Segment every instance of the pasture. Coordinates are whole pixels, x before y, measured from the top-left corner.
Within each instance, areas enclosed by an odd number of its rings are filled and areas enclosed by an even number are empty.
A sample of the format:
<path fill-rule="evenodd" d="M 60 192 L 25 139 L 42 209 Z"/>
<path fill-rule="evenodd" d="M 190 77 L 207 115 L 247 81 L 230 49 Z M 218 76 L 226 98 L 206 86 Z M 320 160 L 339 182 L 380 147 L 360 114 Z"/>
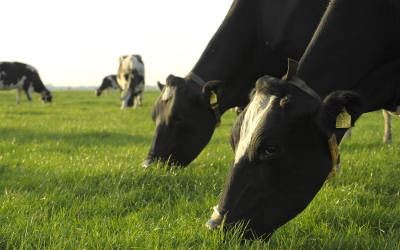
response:
<path fill-rule="evenodd" d="M 204 225 L 212 214 L 212 207 L 216 205 L 234 155 L 229 144 L 229 132 L 236 118 L 234 112 L 226 112 L 222 118 L 222 125 L 216 130 L 210 143 L 197 159 L 184 169 L 168 169 L 161 164 L 147 170 L 141 166 L 148 152 L 155 129 L 150 113 L 160 91 L 148 91 L 144 93 L 142 109 L 120 110 L 119 95 L 94 97 L 94 91 L 53 91 L 53 103 L 44 105 L 37 100 L 38 95 L 34 94 L 32 107 L 24 95 L 19 106 L 15 105 L 15 91 L 1 91 L 0 96 L 0 249 L 400 249 L 400 118 L 392 118 L 393 142 L 390 146 L 382 144 L 383 122 L 381 111 L 362 115 L 352 133 L 352 139 L 340 144 L 342 175 L 327 182 L 304 212 L 276 232 L 268 244 L 258 241 L 246 241 L 241 244 L 240 235 L 232 231 L 225 235 L 220 232 L 209 232 Z"/>

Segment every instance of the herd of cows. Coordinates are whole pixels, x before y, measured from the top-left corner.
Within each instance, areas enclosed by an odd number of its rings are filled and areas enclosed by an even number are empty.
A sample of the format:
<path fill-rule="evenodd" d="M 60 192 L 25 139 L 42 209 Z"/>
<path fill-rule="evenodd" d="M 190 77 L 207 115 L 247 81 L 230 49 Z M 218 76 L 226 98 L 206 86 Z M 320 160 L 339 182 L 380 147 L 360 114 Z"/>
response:
<path fill-rule="evenodd" d="M 144 64 L 140 55 L 127 55 L 119 57 L 118 75 L 110 75 L 105 77 L 99 89 L 95 91 L 96 97 L 100 95 L 102 91 L 110 89 L 120 89 L 121 93 L 122 109 L 135 105 L 135 108 L 142 105 L 142 98 L 145 82 L 144 77 L 145 73 L 144 68 Z M 21 91 L 25 92 L 31 104 L 32 104 L 32 93 L 36 92 L 40 94 L 43 103 L 52 102 L 52 94 L 44 85 L 40 77 L 37 69 L 30 65 L 18 62 L 0 62 L 0 90 L 4 90 L 17 89 L 17 105 L 20 101 Z"/>
<path fill-rule="evenodd" d="M 267 241 L 276 230 L 302 212 L 312 200 L 327 179 L 334 177 L 339 163 L 337 146 L 344 137 L 346 132 L 363 113 L 383 109 L 386 120 L 391 122 L 387 110 L 393 115 L 400 115 L 400 2 L 396 0 L 260 0 L 256 1 L 234 0 L 229 12 L 190 73 L 183 78 L 171 75 L 167 79 L 165 85 L 158 83 L 161 93 L 152 110 L 151 115 L 156 127 L 150 150 L 143 166 L 148 168 L 156 160 L 186 166 L 196 158 L 208 143 L 221 121 L 221 114 L 233 107 L 246 106 L 237 119 L 231 130 L 230 143 L 235 154 L 219 201 L 206 225 L 211 229 L 219 228 L 223 220 L 225 229 L 243 220 L 253 232 L 245 233 L 245 237 L 260 237 Z M 121 89 L 122 109 L 131 106 L 141 106 L 144 86 L 144 63 L 139 55 L 120 56 L 118 74 L 105 77 L 96 95 L 108 87 Z M 41 95 L 44 102 L 51 101 L 51 93 L 45 89 L 35 68 L 19 63 L 1 63 L 0 68 L 0 88 L 5 89 L 16 88 L 23 89 L 31 101 L 31 94 L 34 90 Z M 339 116 L 345 117 L 345 126 L 338 124 Z M 386 126 L 389 134 L 390 122 Z"/>

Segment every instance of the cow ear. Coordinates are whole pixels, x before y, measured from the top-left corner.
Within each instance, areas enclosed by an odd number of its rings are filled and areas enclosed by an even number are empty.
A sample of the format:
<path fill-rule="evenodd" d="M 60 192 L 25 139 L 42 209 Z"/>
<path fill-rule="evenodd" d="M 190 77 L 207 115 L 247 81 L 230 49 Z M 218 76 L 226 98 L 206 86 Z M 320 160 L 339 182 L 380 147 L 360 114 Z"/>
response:
<path fill-rule="evenodd" d="M 352 91 L 336 91 L 327 96 L 324 100 L 315 111 L 314 118 L 317 126 L 319 130 L 329 137 L 335 132 L 336 128 L 336 120 L 338 116 L 341 112 L 344 107 L 347 112 L 351 117 L 351 126 L 354 126 L 355 121 L 360 115 L 362 111 L 363 106 L 363 102 L 361 96 L 356 93 Z"/>
<path fill-rule="evenodd" d="M 160 90 L 161 92 L 165 86 L 166 85 L 161 84 L 158 80 L 157 83 L 157 84 Z"/>
<path fill-rule="evenodd" d="M 213 92 L 217 95 L 217 99 L 219 99 L 225 89 L 225 85 L 223 82 L 216 80 L 208 82 L 204 85 L 202 92 L 204 98 L 207 103 L 211 103 L 208 101 L 210 101 L 211 91 L 215 91 Z"/>

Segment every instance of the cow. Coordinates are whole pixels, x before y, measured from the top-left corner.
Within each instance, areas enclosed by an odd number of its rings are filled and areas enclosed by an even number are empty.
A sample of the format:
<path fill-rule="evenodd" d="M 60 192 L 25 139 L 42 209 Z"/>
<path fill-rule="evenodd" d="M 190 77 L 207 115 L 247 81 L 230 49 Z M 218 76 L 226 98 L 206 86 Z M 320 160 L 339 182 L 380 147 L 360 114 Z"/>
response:
<path fill-rule="evenodd" d="M 291 61 L 287 74 L 281 79 L 265 75 L 257 81 L 255 89 L 252 93 L 250 103 L 239 117 L 232 128 L 230 138 L 235 157 L 232 163 L 218 203 L 207 225 L 211 228 L 217 228 L 225 215 L 224 225 L 232 225 L 240 221 L 258 237 L 268 240 L 274 231 L 302 212 L 308 205 L 326 181 L 336 175 L 335 165 L 338 161 L 338 145 L 346 131 L 363 113 L 383 109 L 389 110 L 392 115 L 400 115 L 400 32 L 400 2 L 388 0 L 332 0 L 329 5 L 312 39 L 298 65 Z M 249 233 L 244 237 L 252 237 Z"/>
<path fill-rule="evenodd" d="M 32 93 L 35 92 L 39 93 L 41 97 L 40 99 L 43 103 L 52 102 L 52 95 L 50 91 L 45 87 L 42 81 L 36 68 L 30 65 L 24 63 L 18 62 L 6 62 L 2 61 L 4 62 L 0 62 L 0 90 L 6 90 L 17 89 L 17 104 L 20 104 L 21 92 L 24 91 L 27 96 L 30 103 L 32 104 Z"/>
<path fill-rule="evenodd" d="M 249 103 L 248 95 L 255 85 L 256 80 L 266 74 L 280 76 L 285 74 L 287 67 L 287 57 L 299 60 L 304 52 L 328 4 L 328 0 L 284 0 L 280 1 L 268 0 L 257 1 L 239 0 L 234 0 L 230 9 L 224 20 L 210 41 L 192 70 L 184 78 L 172 76 L 168 77 L 160 95 L 153 107 L 152 118 L 156 125 L 155 132 L 149 152 L 143 166 L 148 168 L 156 159 L 173 164 L 178 164 L 186 166 L 197 157 L 208 143 L 220 121 L 220 115 L 231 108 L 239 106 L 245 106 Z M 216 96 L 217 105 L 210 105 L 210 98 L 213 92 Z"/>
<path fill-rule="evenodd" d="M 142 98 L 144 89 L 145 81 L 145 71 L 144 64 L 140 55 L 127 55 L 119 57 L 119 65 L 117 77 L 117 81 L 121 89 L 121 100 L 122 102 L 121 109 L 126 109 L 124 108 L 131 107 L 135 102 L 135 108 L 142 107 Z"/>
<path fill-rule="evenodd" d="M 391 123 L 391 116 L 389 112 L 389 111 L 382 109 L 382 113 L 384 117 L 384 122 L 385 124 L 384 129 L 383 140 L 382 138 L 383 143 L 390 144 L 392 143 Z M 343 138 L 344 139 L 350 139 L 351 137 L 351 128 L 349 128 L 346 132 Z"/>
<path fill-rule="evenodd" d="M 121 89 L 116 79 L 116 75 L 109 75 L 105 77 L 104 77 L 101 85 L 95 92 L 95 96 L 100 96 L 102 92 L 102 91 L 106 90 L 108 92 L 110 89 L 111 91 L 111 95 L 113 95 L 114 88 L 115 89 Z"/>

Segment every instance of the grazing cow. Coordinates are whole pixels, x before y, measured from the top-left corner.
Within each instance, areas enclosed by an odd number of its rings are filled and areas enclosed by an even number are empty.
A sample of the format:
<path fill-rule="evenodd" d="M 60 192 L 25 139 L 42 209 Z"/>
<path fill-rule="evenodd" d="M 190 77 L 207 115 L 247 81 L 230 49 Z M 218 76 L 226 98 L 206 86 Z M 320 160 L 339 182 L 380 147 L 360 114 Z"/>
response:
<path fill-rule="evenodd" d="M 121 89 L 121 99 L 122 103 L 121 108 L 122 109 L 133 106 L 133 99 L 135 103 L 135 108 L 142 106 L 142 98 L 144 89 L 145 81 L 144 77 L 145 73 L 144 64 L 140 55 L 128 55 L 126 56 L 121 56 L 119 59 L 119 66 L 117 78 L 117 81 Z"/>
<path fill-rule="evenodd" d="M 235 153 L 220 199 L 208 224 L 211 228 L 215 228 L 226 215 L 225 225 L 229 225 L 242 221 L 257 236 L 262 236 L 267 241 L 274 231 L 303 211 L 321 188 L 326 179 L 334 177 L 338 151 L 335 145 L 334 134 L 339 144 L 346 131 L 363 113 L 381 109 L 385 109 L 396 115 L 400 114 L 400 32 L 400 2 L 389 0 L 332 0 L 296 70 L 296 64 L 291 64 L 287 74 L 282 79 L 266 76 L 258 80 L 250 103 L 239 117 L 231 131 L 231 145 Z M 345 111 L 350 115 L 350 120 Z"/>
<path fill-rule="evenodd" d="M 248 95 L 253 88 L 257 79 L 267 74 L 281 76 L 286 73 L 288 57 L 300 59 L 306 48 L 328 4 L 328 0 L 265 0 L 259 1 L 235 0 L 223 22 L 209 43 L 195 66 L 185 78 L 171 76 L 167 78 L 167 82 L 153 108 L 152 117 L 156 125 L 156 129 L 148 155 L 143 166 L 150 166 L 154 159 L 167 160 L 169 164 L 178 163 L 185 167 L 197 157 L 207 144 L 220 120 L 220 114 L 233 107 L 240 106 L 245 106 L 249 103 Z M 214 110 L 210 104 L 210 97 L 213 91 L 216 95 L 218 104 Z"/>
<path fill-rule="evenodd" d="M 101 85 L 95 92 L 95 96 L 100 96 L 102 92 L 102 91 L 106 90 L 108 92 L 110 89 L 111 91 L 111 95 L 113 95 L 113 90 L 116 89 L 121 89 L 116 79 L 116 75 L 109 75 L 105 77 L 104 78 Z"/>
<path fill-rule="evenodd" d="M 17 104 L 19 104 L 21 96 L 21 92 L 24 91 L 26 94 L 31 104 L 32 104 L 32 93 L 35 92 L 39 93 L 41 96 L 40 100 L 44 103 L 52 102 L 52 95 L 50 91 L 46 89 L 40 77 L 38 72 L 35 68 L 30 65 L 18 62 L 0 62 L 0 90 L 4 90 L 17 89 Z"/>

